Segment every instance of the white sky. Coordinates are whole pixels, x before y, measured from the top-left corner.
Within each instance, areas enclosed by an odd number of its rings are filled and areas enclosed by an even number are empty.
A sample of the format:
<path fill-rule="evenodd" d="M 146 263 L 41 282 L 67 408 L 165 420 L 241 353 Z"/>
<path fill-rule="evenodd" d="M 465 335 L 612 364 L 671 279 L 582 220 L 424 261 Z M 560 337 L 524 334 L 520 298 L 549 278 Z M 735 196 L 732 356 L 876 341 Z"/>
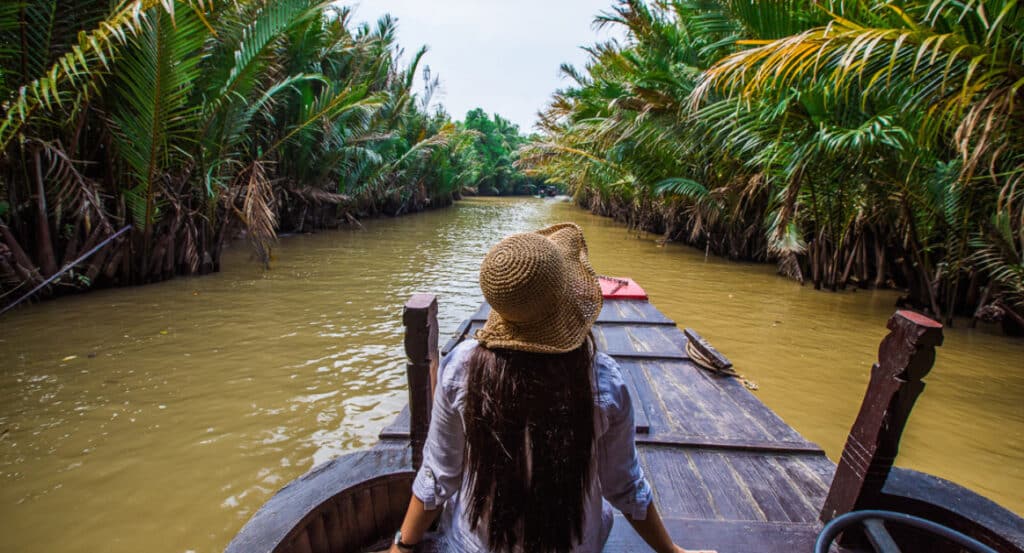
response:
<path fill-rule="evenodd" d="M 398 18 L 398 42 L 406 50 L 405 63 L 422 44 L 430 47 L 419 68 L 429 65 L 433 74 L 441 77 L 441 89 L 433 101 L 442 103 L 454 119 L 462 120 L 467 111 L 479 106 L 489 113 L 497 113 L 519 125 L 523 132 L 532 132 L 537 111 L 547 104 L 552 92 L 569 84 L 559 76 L 559 64 L 568 62 L 582 68 L 588 56 L 580 48 L 622 33 L 616 29 L 594 30 L 592 23 L 597 13 L 610 9 L 614 0 L 356 0 L 347 2 L 355 7 L 354 21 L 375 21 L 382 14 L 389 13 Z M 422 89 L 421 75 L 416 88 Z"/>

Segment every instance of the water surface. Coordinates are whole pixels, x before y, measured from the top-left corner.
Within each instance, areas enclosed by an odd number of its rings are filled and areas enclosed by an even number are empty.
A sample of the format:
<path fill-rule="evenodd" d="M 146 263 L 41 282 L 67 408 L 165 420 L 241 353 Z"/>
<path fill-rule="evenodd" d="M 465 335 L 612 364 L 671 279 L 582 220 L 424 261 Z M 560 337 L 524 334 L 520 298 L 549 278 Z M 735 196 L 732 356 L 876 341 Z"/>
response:
<path fill-rule="evenodd" d="M 659 247 L 652 236 L 638 236 L 618 224 L 557 201 L 530 199 L 469 199 L 450 209 L 399 218 L 366 221 L 364 228 L 282 238 L 269 273 L 250 260 L 244 242 L 228 253 L 222 273 L 136 288 L 101 291 L 19 309 L 0 321 L 0 552 L 219 552 L 252 513 L 286 482 L 336 455 L 373 445 L 379 431 L 405 403 L 400 316 L 402 302 L 415 291 L 438 293 L 442 331 L 447 336 L 480 302 L 475 273 L 486 250 L 504 235 L 571 219 L 584 226 L 595 268 L 603 274 L 632 276 L 648 290 L 652 302 L 673 319 L 702 333 L 761 387 L 758 396 L 835 460 L 862 398 L 871 365 L 897 295 L 892 292 L 821 293 L 775 276 L 771 266 L 727 262 L 676 244 Z M 927 387 L 911 417 L 897 464 L 931 472 L 968 486 L 1020 513 L 1024 506 L 1024 342 L 1000 337 L 988 329 L 949 328 Z"/>

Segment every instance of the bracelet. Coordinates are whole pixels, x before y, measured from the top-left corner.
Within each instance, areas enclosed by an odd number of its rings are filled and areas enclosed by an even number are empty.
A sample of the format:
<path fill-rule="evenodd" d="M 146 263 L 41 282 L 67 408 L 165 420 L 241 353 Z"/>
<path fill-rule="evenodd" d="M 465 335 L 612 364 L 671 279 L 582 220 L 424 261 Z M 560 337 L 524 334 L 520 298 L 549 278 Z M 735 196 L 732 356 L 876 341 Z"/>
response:
<path fill-rule="evenodd" d="M 402 534 L 400 530 L 395 534 L 393 544 L 395 545 L 400 549 L 404 550 L 413 551 L 418 544 L 407 544 L 402 542 Z"/>

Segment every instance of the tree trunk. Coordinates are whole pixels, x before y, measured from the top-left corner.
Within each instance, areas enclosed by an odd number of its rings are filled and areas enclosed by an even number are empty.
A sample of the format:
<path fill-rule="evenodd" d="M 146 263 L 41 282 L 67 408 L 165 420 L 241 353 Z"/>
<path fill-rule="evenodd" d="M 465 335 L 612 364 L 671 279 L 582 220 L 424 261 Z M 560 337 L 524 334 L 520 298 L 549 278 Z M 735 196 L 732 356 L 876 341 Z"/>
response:
<path fill-rule="evenodd" d="M 841 287 L 845 289 L 847 283 L 857 255 L 862 239 L 859 234 L 853 246 L 849 251 L 843 272 L 838 283 Z"/>
<path fill-rule="evenodd" d="M 41 269 L 45 277 L 53 276 L 57 270 L 55 255 L 51 238 L 47 209 L 40 149 L 36 148 L 33 153 L 35 168 L 36 191 L 37 197 L 37 251 Z"/>
<path fill-rule="evenodd" d="M 859 287 L 865 287 L 868 285 L 868 277 L 869 279 L 868 267 L 867 244 L 868 240 L 865 238 L 860 241 L 858 252 L 857 270 L 858 270 Z"/>
<path fill-rule="evenodd" d="M 812 281 L 815 289 L 820 291 L 821 285 L 820 250 L 819 243 L 819 239 L 814 239 L 809 246 L 811 251 L 811 263 Z"/>
<path fill-rule="evenodd" d="M 64 246 L 64 254 L 61 266 L 63 267 L 67 265 L 76 258 L 76 253 L 81 235 L 82 231 L 81 226 L 81 216 L 72 227 L 73 230 L 68 241 Z"/>
<path fill-rule="evenodd" d="M 13 255 L 15 263 L 15 268 L 23 278 L 33 284 L 37 284 L 43 281 L 36 266 L 24 251 L 14 236 L 6 225 L 0 222 L 0 236 L 7 245 Z"/>
<path fill-rule="evenodd" d="M 883 288 L 885 285 L 886 261 L 885 254 L 885 246 L 881 239 L 881 235 L 876 235 L 875 251 L 876 271 L 876 275 L 874 281 L 874 286 L 876 289 Z"/>

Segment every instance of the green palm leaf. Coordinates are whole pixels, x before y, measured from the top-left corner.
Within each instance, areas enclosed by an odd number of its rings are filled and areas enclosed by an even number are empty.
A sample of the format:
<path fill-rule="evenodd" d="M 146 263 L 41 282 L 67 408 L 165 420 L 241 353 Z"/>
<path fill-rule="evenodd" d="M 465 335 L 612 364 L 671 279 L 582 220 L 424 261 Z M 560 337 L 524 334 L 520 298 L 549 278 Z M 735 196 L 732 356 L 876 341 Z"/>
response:
<path fill-rule="evenodd" d="M 201 19 L 188 10 L 180 10 L 174 19 L 160 7 L 140 14 L 140 32 L 131 38 L 122 58 L 117 61 L 113 88 L 117 91 L 118 101 L 112 115 L 119 153 L 130 168 L 134 183 L 130 197 L 136 225 L 148 234 L 157 218 L 156 199 L 162 188 L 162 182 L 175 168 L 193 141 L 198 108 L 189 101 L 192 87 L 199 74 L 199 51 L 207 35 Z"/>
<path fill-rule="evenodd" d="M 5 149 L 20 129 L 36 110 L 43 108 L 49 109 L 68 100 L 88 93 L 88 85 L 97 74 L 109 68 L 119 49 L 141 30 L 141 14 L 160 4 L 160 0 L 136 0 L 123 2 L 93 30 L 78 34 L 76 43 L 53 63 L 46 72 L 20 88 L 7 107 L 7 113 L 0 125 L 0 149 Z"/>

